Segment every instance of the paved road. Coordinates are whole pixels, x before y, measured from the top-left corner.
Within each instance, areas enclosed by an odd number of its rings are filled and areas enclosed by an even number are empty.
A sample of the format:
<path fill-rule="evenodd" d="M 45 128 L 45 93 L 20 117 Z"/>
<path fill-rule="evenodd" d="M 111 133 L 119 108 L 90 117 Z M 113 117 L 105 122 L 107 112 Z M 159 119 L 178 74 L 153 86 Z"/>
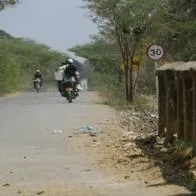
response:
<path fill-rule="evenodd" d="M 97 171 L 91 172 L 82 172 L 89 168 L 88 161 L 81 155 L 71 150 L 67 141 L 67 136 L 78 130 L 82 125 L 94 123 L 108 116 L 111 112 L 109 108 L 95 103 L 95 101 L 88 92 L 83 92 L 78 100 L 75 100 L 73 104 L 70 104 L 56 92 L 48 92 L 37 94 L 33 93 L 25 93 L 16 97 L 0 100 L 0 195 L 34 195 L 38 194 L 47 195 L 54 195 L 63 196 L 68 195 L 72 196 L 77 195 L 116 195 L 120 196 L 125 195 L 136 195 L 137 190 L 132 188 L 131 184 L 118 184 L 118 182 L 114 181 L 112 176 L 104 176 Z M 64 133 L 52 134 L 53 129 L 60 129 Z M 100 193 L 99 190 L 105 190 Z M 43 190 L 45 192 L 38 192 Z"/>

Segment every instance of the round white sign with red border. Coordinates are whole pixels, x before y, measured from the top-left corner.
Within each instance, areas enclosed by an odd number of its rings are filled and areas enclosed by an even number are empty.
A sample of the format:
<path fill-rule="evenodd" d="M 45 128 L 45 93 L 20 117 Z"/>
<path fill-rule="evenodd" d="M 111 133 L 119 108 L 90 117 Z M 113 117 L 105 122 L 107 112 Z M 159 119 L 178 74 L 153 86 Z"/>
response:
<path fill-rule="evenodd" d="M 148 47 L 147 52 L 147 54 L 150 59 L 153 60 L 157 61 L 161 59 L 164 55 L 164 50 L 162 46 L 158 44 L 152 44 Z"/>

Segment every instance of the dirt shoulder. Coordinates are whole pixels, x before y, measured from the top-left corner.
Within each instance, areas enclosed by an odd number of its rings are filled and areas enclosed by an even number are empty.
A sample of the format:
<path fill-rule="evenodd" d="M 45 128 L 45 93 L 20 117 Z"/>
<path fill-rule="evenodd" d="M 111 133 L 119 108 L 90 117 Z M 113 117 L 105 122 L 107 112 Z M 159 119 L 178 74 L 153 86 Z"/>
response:
<path fill-rule="evenodd" d="M 16 97 L 20 95 L 20 92 L 15 92 L 6 94 L 0 96 L 0 100 L 12 98 Z"/>
<path fill-rule="evenodd" d="M 188 173 L 188 169 L 180 175 L 183 170 L 183 167 L 179 167 L 172 165 L 173 162 L 168 162 L 172 155 L 172 151 L 162 152 L 156 155 L 157 151 L 153 145 L 153 138 L 144 141 L 138 136 L 139 128 L 133 123 L 125 124 L 126 119 L 124 114 L 116 111 L 107 106 L 111 111 L 110 116 L 103 120 L 92 125 L 91 130 L 83 130 L 76 133 L 70 137 L 71 143 L 81 154 L 83 153 L 91 163 L 91 167 L 107 175 L 114 175 L 116 179 L 118 179 L 120 183 L 126 183 L 131 182 L 137 185 L 143 189 L 150 190 L 155 193 L 156 191 L 160 195 L 177 195 L 190 193 L 187 187 L 183 184 L 183 180 L 187 180 Z M 168 163 L 164 165 L 164 159 Z M 174 159 L 178 156 L 175 155 Z M 97 98 L 97 95 L 93 95 Z M 149 149 L 153 149 L 150 152 Z M 170 158 L 168 158 L 169 154 Z"/>

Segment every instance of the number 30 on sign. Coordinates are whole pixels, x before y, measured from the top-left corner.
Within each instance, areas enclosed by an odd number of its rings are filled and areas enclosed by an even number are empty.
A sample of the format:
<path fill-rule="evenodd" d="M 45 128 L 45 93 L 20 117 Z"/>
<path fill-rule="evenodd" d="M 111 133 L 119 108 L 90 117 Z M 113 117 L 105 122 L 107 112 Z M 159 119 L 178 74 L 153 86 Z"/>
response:
<path fill-rule="evenodd" d="M 162 46 L 158 44 L 154 44 L 150 45 L 147 49 L 147 54 L 150 59 L 153 60 L 157 61 L 161 59 L 164 55 L 164 50 Z"/>

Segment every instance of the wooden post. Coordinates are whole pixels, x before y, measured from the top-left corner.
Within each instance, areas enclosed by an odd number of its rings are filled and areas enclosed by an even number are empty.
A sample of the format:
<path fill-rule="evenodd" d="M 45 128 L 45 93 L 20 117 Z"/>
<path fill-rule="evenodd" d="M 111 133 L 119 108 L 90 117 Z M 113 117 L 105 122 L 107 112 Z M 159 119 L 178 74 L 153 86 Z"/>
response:
<path fill-rule="evenodd" d="M 196 142 L 196 71 L 194 71 L 193 84 L 193 120 L 192 118 L 193 122 L 193 142 Z"/>
<path fill-rule="evenodd" d="M 158 103 L 159 119 L 158 125 L 159 127 L 159 135 L 163 136 L 164 134 L 165 127 L 166 123 L 165 108 L 166 101 L 165 103 L 166 98 L 165 83 L 164 76 L 164 72 L 162 71 L 158 71 L 157 76 L 158 74 L 158 87 L 159 91 L 158 96 Z"/>
<path fill-rule="evenodd" d="M 184 137 L 184 119 L 183 106 L 184 108 L 183 101 L 183 82 L 182 77 L 180 71 L 178 71 L 176 72 L 177 82 L 177 129 L 178 139 L 182 139 L 183 141 Z"/>
<path fill-rule="evenodd" d="M 177 98 L 176 103 L 176 129 L 178 137 L 179 138 L 180 123 L 180 108 L 179 106 L 180 100 L 179 96 L 180 98 L 180 92 L 179 85 L 180 87 L 178 73 L 176 70 L 175 74 L 176 86 L 176 94 Z"/>
<path fill-rule="evenodd" d="M 188 75 L 187 80 L 187 94 L 186 92 L 187 99 L 187 109 L 186 107 L 187 113 L 187 132 L 188 130 L 187 137 L 187 141 L 192 141 L 193 137 L 193 126 L 192 128 L 193 122 L 192 124 L 193 120 L 192 122 L 193 114 L 193 94 L 192 83 L 192 79 L 190 75 Z"/>
<path fill-rule="evenodd" d="M 183 119 L 183 123 L 184 127 L 183 125 L 184 129 L 184 140 L 187 140 L 188 136 L 187 138 L 187 120 L 186 122 L 187 116 L 187 109 L 186 111 L 187 106 L 186 93 L 186 82 L 183 74 L 183 80 L 182 78 L 183 82 L 183 87 L 182 85 L 183 89 L 183 112 L 184 114 Z"/>
<path fill-rule="evenodd" d="M 175 133 L 176 135 L 177 131 L 177 125 L 176 127 L 177 119 L 177 96 L 176 81 L 176 74 L 175 70 L 172 70 L 171 86 L 171 91 L 170 106 L 170 111 L 172 122 L 171 126 L 172 132 L 173 133 Z"/>
<path fill-rule="evenodd" d="M 166 122 L 167 134 L 169 134 L 170 135 L 175 133 L 176 127 L 175 128 L 176 122 L 176 91 L 174 87 L 175 81 L 174 75 L 174 71 L 172 70 L 168 70 L 165 72 L 166 86 Z"/>
<path fill-rule="evenodd" d="M 190 73 L 191 73 L 192 81 L 192 107 L 193 105 L 192 110 L 192 134 L 193 138 L 192 139 L 193 142 L 196 142 L 196 72 L 195 70 L 191 70 Z"/>
<path fill-rule="evenodd" d="M 178 76 L 177 71 L 174 71 L 174 80 L 175 78 L 174 88 L 176 89 L 175 106 L 175 117 L 176 115 L 175 124 L 175 131 L 177 134 L 178 136 L 179 134 L 179 127 L 180 123 L 179 116 L 179 108 L 180 110 L 179 105 L 179 80 Z"/>
<path fill-rule="evenodd" d="M 190 73 L 189 71 L 183 71 L 183 88 L 184 86 L 183 93 L 184 111 L 184 131 L 185 141 L 192 141 L 192 119 L 192 100 L 192 82 L 191 78 Z"/>
<path fill-rule="evenodd" d="M 165 87 L 165 127 L 168 135 L 169 118 L 168 114 L 169 108 L 168 109 L 169 105 L 169 96 L 168 89 L 169 83 L 168 85 L 167 71 L 164 72 Z"/>

